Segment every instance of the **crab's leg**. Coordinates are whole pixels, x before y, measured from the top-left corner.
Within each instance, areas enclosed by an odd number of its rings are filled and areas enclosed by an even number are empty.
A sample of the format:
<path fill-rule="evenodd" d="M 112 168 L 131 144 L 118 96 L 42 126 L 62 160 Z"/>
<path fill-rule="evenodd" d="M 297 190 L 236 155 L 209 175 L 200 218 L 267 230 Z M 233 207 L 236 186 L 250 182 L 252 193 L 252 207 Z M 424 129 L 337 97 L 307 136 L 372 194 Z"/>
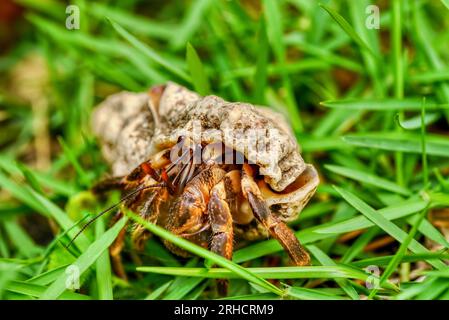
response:
<path fill-rule="evenodd" d="M 128 184 L 132 184 L 141 181 L 144 177 L 148 175 L 157 181 L 161 182 L 161 177 L 157 174 L 156 170 L 164 167 L 170 163 L 170 160 L 168 156 L 168 150 L 163 150 L 155 155 L 149 160 L 144 162 L 139 165 L 129 174 L 124 178 L 124 183 Z"/>
<path fill-rule="evenodd" d="M 180 235 L 190 233 L 201 227 L 199 223 L 201 221 L 206 210 L 210 195 L 211 190 L 224 176 L 226 172 L 217 166 L 212 166 L 204 169 L 188 183 L 172 208 L 170 213 L 169 230 Z"/>
<path fill-rule="evenodd" d="M 139 211 L 139 215 L 144 219 L 152 223 L 157 223 L 160 214 L 161 204 L 167 200 L 168 196 L 168 192 L 166 187 L 162 186 L 156 189 L 150 190 L 147 192 L 148 196 L 142 196 L 145 200 L 141 207 Z M 136 224 L 131 237 L 134 247 L 139 250 L 142 250 L 144 245 L 146 241 L 150 236 L 150 232 L 146 228 L 139 224 Z"/>
<path fill-rule="evenodd" d="M 110 258 L 111 256 L 112 267 L 115 273 L 119 277 L 125 280 L 127 279 L 126 273 L 124 269 L 121 254 L 125 244 L 126 230 L 126 224 L 119 233 L 117 237 L 109 248 Z M 120 210 L 114 217 L 112 221 L 112 225 L 119 221 L 123 214 Z"/>
<path fill-rule="evenodd" d="M 226 201 L 226 193 L 224 180 L 223 180 L 213 187 L 210 194 L 210 198 L 207 211 L 209 216 L 212 233 L 210 248 L 211 251 L 220 255 L 230 260 L 232 259 L 233 247 L 233 221 L 231 211 L 227 202 Z M 228 281 L 225 279 L 217 279 L 218 292 L 223 296 L 227 295 Z"/>
<path fill-rule="evenodd" d="M 145 199 L 139 211 L 139 213 L 143 218 L 152 222 L 158 218 L 159 214 L 159 207 L 162 202 L 165 201 L 168 193 L 165 185 L 154 184 L 154 185 L 148 187 L 153 187 L 157 190 L 149 189 L 142 190 L 139 194 L 144 196 L 143 199 Z M 125 244 L 126 231 L 127 225 L 125 225 L 119 233 L 117 237 L 110 247 L 109 251 L 111 258 L 114 271 L 119 277 L 126 280 L 127 278 L 122 262 L 121 253 Z M 138 225 L 133 233 L 132 239 L 137 249 L 140 249 L 148 238 L 149 234 L 146 229 L 139 225 Z M 129 200 L 125 204 L 125 206 L 132 209 L 140 205 L 135 200 L 137 198 L 133 198 L 134 200 Z M 111 224 L 114 225 L 124 214 L 120 211 L 111 219 Z M 145 195 L 151 192 L 149 196 Z"/>
<path fill-rule="evenodd" d="M 107 178 L 99 182 L 92 187 L 92 192 L 99 194 L 112 190 L 118 190 L 129 189 L 136 186 L 147 176 L 149 176 L 155 180 L 161 183 L 161 178 L 155 170 L 162 168 L 170 163 L 166 150 L 164 150 L 155 155 L 149 160 L 143 162 L 135 168 L 126 176 Z"/>
<path fill-rule="evenodd" d="M 140 191 L 136 194 L 130 199 L 126 199 L 125 204 L 126 207 L 134 210 L 140 205 L 141 199 L 144 199 L 139 211 L 141 216 L 149 220 L 153 220 L 152 218 L 147 216 L 151 214 L 156 216 L 155 219 L 157 219 L 159 212 L 159 205 L 165 199 L 163 191 L 166 193 L 166 187 L 164 183 L 159 183 L 140 188 Z M 120 278 L 127 279 L 122 262 L 121 253 L 124 247 L 125 243 L 126 232 L 127 224 L 126 224 L 110 247 L 109 251 L 111 258 L 114 271 Z M 133 232 L 138 234 L 136 235 L 133 234 L 134 243 L 143 245 L 144 241 L 149 237 L 144 231 L 147 229 L 137 229 Z M 111 219 L 111 224 L 114 225 L 124 214 L 120 211 Z M 152 193 L 148 197 L 148 193 Z"/>
<path fill-rule="evenodd" d="M 217 166 L 209 166 L 200 171 L 194 178 L 187 183 L 183 191 L 170 208 L 167 221 L 161 223 L 161 226 L 177 235 L 204 247 L 208 247 L 210 226 L 207 215 L 207 207 L 210 197 L 210 190 L 222 179 L 225 174 L 224 170 Z M 165 240 L 164 243 L 169 250 L 178 255 L 184 256 L 188 256 L 188 253 L 174 245 L 170 242 Z"/>
<path fill-rule="evenodd" d="M 111 177 L 113 178 L 108 178 L 104 179 L 97 183 L 92 187 L 92 192 L 96 194 L 103 194 L 106 192 L 113 190 L 119 190 L 123 189 L 124 185 L 123 181 L 124 177 Z"/>
<path fill-rule="evenodd" d="M 277 217 L 272 214 L 268 206 L 262 196 L 259 188 L 253 178 L 252 168 L 247 164 L 243 164 L 242 186 L 242 190 L 245 197 L 247 198 L 254 215 L 258 221 L 262 223 L 272 236 L 277 239 L 287 252 L 294 263 L 299 266 L 309 265 L 310 261 L 310 258 L 308 254 L 301 245 L 291 229 Z"/>

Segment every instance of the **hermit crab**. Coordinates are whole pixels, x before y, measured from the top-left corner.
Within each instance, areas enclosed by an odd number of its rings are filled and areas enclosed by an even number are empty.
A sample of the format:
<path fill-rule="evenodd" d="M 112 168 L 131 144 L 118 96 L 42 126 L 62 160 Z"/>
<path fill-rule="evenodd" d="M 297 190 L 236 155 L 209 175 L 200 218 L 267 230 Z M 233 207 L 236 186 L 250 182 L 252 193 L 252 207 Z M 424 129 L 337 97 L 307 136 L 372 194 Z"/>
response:
<path fill-rule="evenodd" d="M 311 258 L 285 223 L 295 219 L 314 193 L 319 182 L 318 175 L 314 167 L 304 162 L 300 154 L 298 145 L 290 128 L 282 115 L 267 108 L 244 103 L 227 102 L 216 96 L 202 96 L 172 82 L 149 89 L 149 93 L 137 93 L 123 92 L 110 96 L 95 109 L 92 120 L 94 132 L 101 142 L 103 155 L 112 167 L 112 176 L 93 187 L 98 192 L 114 188 L 121 189 L 126 195 L 125 205 L 146 220 L 159 225 L 177 235 L 231 260 L 234 246 L 240 239 L 253 240 L 270 236 L 278 240 L 290 257 L 294 264 L 300 266 L 309 264 Z M 125 277 L 120 255 L 126 232 L 124 228 L 110 249 L 114 268 L 118 275 Z M 132 227 L 132 239 L 136 248 L 141 248 L 150 235 L 148 230 L 137 224 Z M 188 256 L 187 252 L 169 242 L 164 242 L 167 248 L 177 255 Z"/>

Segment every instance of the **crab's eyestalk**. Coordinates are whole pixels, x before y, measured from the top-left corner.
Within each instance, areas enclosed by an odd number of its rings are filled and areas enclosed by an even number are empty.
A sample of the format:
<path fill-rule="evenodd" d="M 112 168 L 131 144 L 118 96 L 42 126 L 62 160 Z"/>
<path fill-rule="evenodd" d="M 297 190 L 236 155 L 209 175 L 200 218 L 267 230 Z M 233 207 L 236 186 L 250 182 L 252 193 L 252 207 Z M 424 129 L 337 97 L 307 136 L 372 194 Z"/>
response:
<path fill-rule="evenodd" d="M 163 94 L 166 87 L 165 85 L 158 85 L 160 86 L 155 86 L 150 89 L 148 93 L 149 96 L 148 105 L 152 115 L 156 130 L 160 128 L 160 121 L 159 112 L 158 112 L 160 100 Z"/>

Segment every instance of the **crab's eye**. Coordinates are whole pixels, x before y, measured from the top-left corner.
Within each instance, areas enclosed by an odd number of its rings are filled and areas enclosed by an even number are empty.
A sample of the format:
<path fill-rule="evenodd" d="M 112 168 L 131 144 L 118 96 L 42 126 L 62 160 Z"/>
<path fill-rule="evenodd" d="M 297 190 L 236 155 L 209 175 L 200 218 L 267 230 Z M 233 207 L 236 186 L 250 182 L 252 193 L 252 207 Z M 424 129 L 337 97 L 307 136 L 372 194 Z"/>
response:
<path fill-rule="evenodd" d="M 179 144 L 184 142 L 185 138 L 185 136 L 180 136 L 179 138 L 178 136 L 177 143 Z"/>
<path fill-rule="evenodd" d="M 209 144 L 204 147 L 202 151 L 202 160 L 206 163 L 210 161 L 212 161 L 216 163 L 223 163 L 222 155 L 223 155 L 224 150 L 224 146 L 221 142 L 217 142 L 215 143 Z"/>
<path fill-rule="evenodd" d="M 180 136 L 178 139 L 176 144 L 171 148 L 170 153 L 170 158 L 172 162 L 175 162 L 178 158 L 182 157 L 186 154 L 187 154 L 186 150 L 188 146 L 185 145 L 185 138 L 184 136 Z"/>

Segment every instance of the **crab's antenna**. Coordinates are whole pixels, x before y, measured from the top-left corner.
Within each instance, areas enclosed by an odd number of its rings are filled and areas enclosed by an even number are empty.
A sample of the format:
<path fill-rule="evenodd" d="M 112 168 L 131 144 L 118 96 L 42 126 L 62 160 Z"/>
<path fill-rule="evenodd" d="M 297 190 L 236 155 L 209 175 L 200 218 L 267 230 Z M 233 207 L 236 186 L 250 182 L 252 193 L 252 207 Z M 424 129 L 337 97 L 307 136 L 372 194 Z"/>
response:
<path fill-rule="evenodd" d="M 161 184 L 156 184 L 149 186 L 144 186 L 133 191 L 119 200 L 118 202 L 106 209 L 102 211 L 95 216 L 90 220 L 79 230 L 66 247 L 67 248 L 69 248 L 81 233 L 89 226 L 95 221 L 103 215 L 120 205 L 120 204 L 128 199 L 137 193 L 145 189 L 152 188 L 161 187 L 165 185 L 164 183 L 159 183 Z"/>

